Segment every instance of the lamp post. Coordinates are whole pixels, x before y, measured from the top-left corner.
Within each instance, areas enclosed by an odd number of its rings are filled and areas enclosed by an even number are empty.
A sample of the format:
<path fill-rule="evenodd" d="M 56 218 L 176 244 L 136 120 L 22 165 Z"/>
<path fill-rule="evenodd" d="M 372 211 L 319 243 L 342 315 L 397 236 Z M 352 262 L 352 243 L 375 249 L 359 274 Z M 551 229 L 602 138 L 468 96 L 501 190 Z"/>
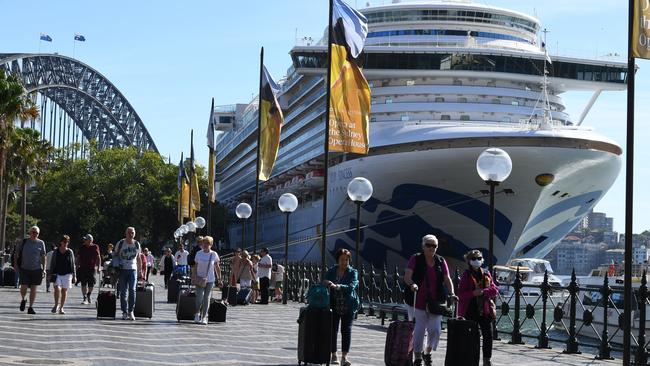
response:
<path fill-rule="evenodd" d="M 242 219 L 242 249 L 244 249 L 245 243 L 245 228 L 246 220 L 250 217 L 252 213 L 252 209 L 250 205 L 246 203 L 241 203 L 239 204 L 238 204 L 235 211 L 238 218 Z"/>
<path fill-rule="evenodd" d="M 287 294 L 288 288 L 287 273 L 286 273 L 288 262 L 288 252 L 289 230 L 289 217 L 291 213 L 295 211 L 298 205 L 298 200 L 295 195 L 289 193 L 285 193 L 280 196 L 278 200 L 278 205 L 281 211 L 286 214 L 285 237 L 284 275 L 283 280 L 282 304 L 287 304 Z"/>
<path fill-rule="evenodd" d="M 489 148 L 482 152 L 478 157 L 476 166 L 478 174 L 490 187 L 489 231 L 488 264 L 490 273 L 492 273 L 493 267 L 494 247 L 495 206 L 494 201 L 495 187 L 508 178 L 512 170 L 512 162 L 510 156 L 503 150 L 496 148 Z"/>
<path fill-rule="evenodd" d="M 347 187 L 347 193 L 349 197 L 356 205 L 356 231 L 355 254 L 355 268 L 359 271 L 360 249 L 359 250 L 360 243 L 360 211 L 361 205 L 371 197 L 373 192 L 373 187 L 371 183 L 368 179 L 361 177 L 357 177 L 350 181 Z"/>
<path fill-rule="evenodd" d="M 202 217 L 200 216 L 195 218 L 194 223 L 196 226 L 198 230 L 203 229 L 206 225 L 206 220 Z"/>

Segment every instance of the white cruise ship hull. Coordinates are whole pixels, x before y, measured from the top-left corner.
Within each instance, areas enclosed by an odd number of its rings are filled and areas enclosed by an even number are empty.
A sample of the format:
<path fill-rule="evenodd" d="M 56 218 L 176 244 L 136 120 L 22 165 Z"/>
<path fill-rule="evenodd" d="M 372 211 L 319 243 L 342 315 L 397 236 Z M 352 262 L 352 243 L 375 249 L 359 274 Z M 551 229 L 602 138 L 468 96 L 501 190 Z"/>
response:
<path fill-rule="evenodd" d="M 537 131 L 508 128 L 450 128 L 417 124 L 409 127 L 411 131 L 399 132 L 377 128 L 373 134 L 376 142 L 381 142 L 384 133 L 396 141 L 396 145 L 373 146 L 371 155 L 343 162 L 330 168 L 329 174 L 327 262 L 332 263 L 335 250 L 343 246 L 354 253 L 356 234 L 356 206 L 347 198 L 346 187 L 351 178 L 360 176 L 369 179 L 375 188 L 372 198 L 362 206 L 361 216 L 362 234 L 360 253 L 364 262 L 379 267 L 403 267 L 409 256 L 421 250 L 421 236 L 434 233 L 440 240 L 438 253 L 452 260 L 453 265 L 465 266 L 457 261 L 469 249 L 481 249 L 487 257 L 489 226 L 489 189 L 476 173 L 476 158 L 488 147 L 501 147 L 511 156 L 513 167 L 510 177 L 496 189 L 496 210 L 494 256 L 495 264 L 502 264 L 514 256 L 542 257 L 594 207 L 612 185 L 620 170 L 620 147 L 588 131 Z M 320 261 L 320 224 L 322 220 L 322 200 L 301 203 L 298 210 L 290 216 L 290 261 Z M 277 259 L 284 257 L 284 215 L 276 212 L 260 216 L 257 247 L 268 246 Z M 535 176 L 545 173 L 554 174 L 555 180 L 544 188 L 536 183 Z M 240 243 L 241 227 L 233 226 L 230 231 L 230 243 Z M 408 143 L 399 145 L 400 136 L 418 134 L 418 139 L 406 136 Z M 435 139 L 426 139 L 430 135 L 435 135 Z M 253 230 L 251 221 L 247 230 Z"/>

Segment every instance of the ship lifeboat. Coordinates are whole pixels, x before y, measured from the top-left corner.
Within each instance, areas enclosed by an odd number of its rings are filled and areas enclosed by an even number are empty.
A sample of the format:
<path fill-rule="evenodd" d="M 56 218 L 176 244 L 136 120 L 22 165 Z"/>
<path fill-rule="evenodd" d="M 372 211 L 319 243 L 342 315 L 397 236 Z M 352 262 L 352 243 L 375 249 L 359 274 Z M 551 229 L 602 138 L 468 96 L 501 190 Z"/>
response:
<path fill-rule="evenodd" d="M 304 180 L 304 184 L 306 187 L 311 189 L 316 188 L 322 188 L 324 183 L 324 171 L 319 169 L 320 170 L 314 170 L 308 173 L 307 174 Z"/>

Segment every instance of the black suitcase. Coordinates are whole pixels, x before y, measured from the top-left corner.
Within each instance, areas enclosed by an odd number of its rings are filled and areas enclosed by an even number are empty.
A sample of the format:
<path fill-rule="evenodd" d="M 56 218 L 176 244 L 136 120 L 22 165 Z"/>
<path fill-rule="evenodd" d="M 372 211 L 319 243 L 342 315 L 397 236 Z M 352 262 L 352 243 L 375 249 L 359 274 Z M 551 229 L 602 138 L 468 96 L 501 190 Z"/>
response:
<path fill-rule="evenodd" d="M 208 322 L 226 322 L 227 306 L 221 301 L 215 299 L 211 299 L 211 300 L 208 312 Z"/>
<path fill-rule="evenodd" d="M 237 305 L 238 291 L 237 287 L 235 286 L 228 286 L 226 287 L 222 287 L 222 300 L 225 300 L 229 303 L 227 304 L 233 306 Z"/>
<path fill-rule="evenodd" d="M 180 292 L 177 303 L 176 308 L 176 316 L 178 322 L 185 320 L 193 320 L 196 312 L 196 293 L 191 289 L 187 288 L 183 288 Z"/>
<path fill-rule="evenodd" d="M 14 268 L 12 267 L 8 267 L 4 269 L 3 274 L 3 286 L 12 287 L 16 287 L 16 272 Z"/>
<path fill-rule="evenodd" d="M 237 295 L 237 305 L 248 305 L 252 294 L 252 290 L 249 288 L 244 288 L 240 289 Z"/>
<path fill-rule="evenodd" d="M 173 275 L 168 282 L 167 297 L 167 302 L 170 303 L 176 303 L 178 299 L 179 293 L 181 287 L 184 283 L 185 282 L 174 275 Z"/>
<path fill-rule="evenodd" d="M 137 317 L 145 317 L 151 319 L 153 315 L 155 308 L 155 288 L 153 284 L 148 283 L 144 285 L 138 285 L 136 288 L 136 298 L 134 308 L 134 315 Z"/>
<path fill-rule="evenodd" d="M 331 353 L 331 349 L 332 313 L 330 309 L 322 309 L 306 307 L 300 309 L 298 343 L 298 360 L 299 364 L 303 363 L 320 364 L 325 364 L 329 365 Z"/>
<path fill-rule="evenodd" d="M 447 344 L 445 360 L 445 366 L 455 366 L 459 365 L 468 366 L 478 366 L 480 358 L 480 334 L 478 324 L 474 321 L 462 319 L 454 319 L 450 318 L 447 322 Z"/>
<path fill-rule="evenodd" d="M 116 313 L 116 296 L 114 291 L 110 290 L 99 290 L 96 303 L 97 311 L 97 318 L 108 318 L 115 319 Z"/>

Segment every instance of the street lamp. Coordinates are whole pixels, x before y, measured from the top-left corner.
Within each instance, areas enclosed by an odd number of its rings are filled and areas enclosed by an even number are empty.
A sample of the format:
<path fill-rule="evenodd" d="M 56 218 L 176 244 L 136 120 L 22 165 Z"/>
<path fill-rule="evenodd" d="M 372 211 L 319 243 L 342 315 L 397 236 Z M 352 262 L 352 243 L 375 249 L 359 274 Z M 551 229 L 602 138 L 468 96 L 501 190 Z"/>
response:
<path fill-rule="evenodd" d="M 356 217 L 356 222 L 357 226 L 356 231 L 355 256 L 355 268 L 359 271 L 359 260 L 360 256 L 359 252 L 360 238 L 360 213 L 361 205 L 371 197 L 373 192 L 373 187 L 371 183 L 368 179 L 361 177 L 357 177 L 350 181 L 347 187 L 347 193 L 349 197 L 357 206 Z"/>
<path fill-rule="evenodd" d="M 195 218 L 194 222 L 198 229 L 200 229 L 204 228 L 206 224 L 206 220 L 202 217 L 198 216 L 200 217 L 196 217 L 196 220 Z"/>
<path fill-rule="evenodd" d="M 476 166 L 478 174 L 490 187 L 489 231 L 488 264 L 490 272 L 492 274 L 493 267 L 494 247 L 495 206 L 494 201 L 495 187 L 508 178 L 512 169 L 512 162 L 510 156 L 503 150 L 496 148 L 489 148 L 482 152 L 478 157 Z"/>
<path fill-rule="evenodd" d="M 235 211 L 238 218 L 242 219 L 242 242 L 241 246 L 243 250 L 245 243 L 245 226 L 246 220 L 250 217 L 252 213 L 252 209 L 250 205 L 246 203 L 241 203 L 239 204 L 238 204 Z"/>
<path fill-rule="evenodd" d="M 280 196 L 278 200 L 278 205 L 281 211 L 286 214 L 285 237 L 285 249 L 284 266 L 285 270 L 284 275 L 283 293 L 282 298 L 282 303 L 286 305 L 287 303 L 287 292 L 288 288 L 287 273 L 286 274 L 288 259 L 288 251 L 289 229 L 289 217 L 291 213 L 295 211 L 298 205 L 298 200 L 295 195 L 289 193 L 285 193 Z"/>

